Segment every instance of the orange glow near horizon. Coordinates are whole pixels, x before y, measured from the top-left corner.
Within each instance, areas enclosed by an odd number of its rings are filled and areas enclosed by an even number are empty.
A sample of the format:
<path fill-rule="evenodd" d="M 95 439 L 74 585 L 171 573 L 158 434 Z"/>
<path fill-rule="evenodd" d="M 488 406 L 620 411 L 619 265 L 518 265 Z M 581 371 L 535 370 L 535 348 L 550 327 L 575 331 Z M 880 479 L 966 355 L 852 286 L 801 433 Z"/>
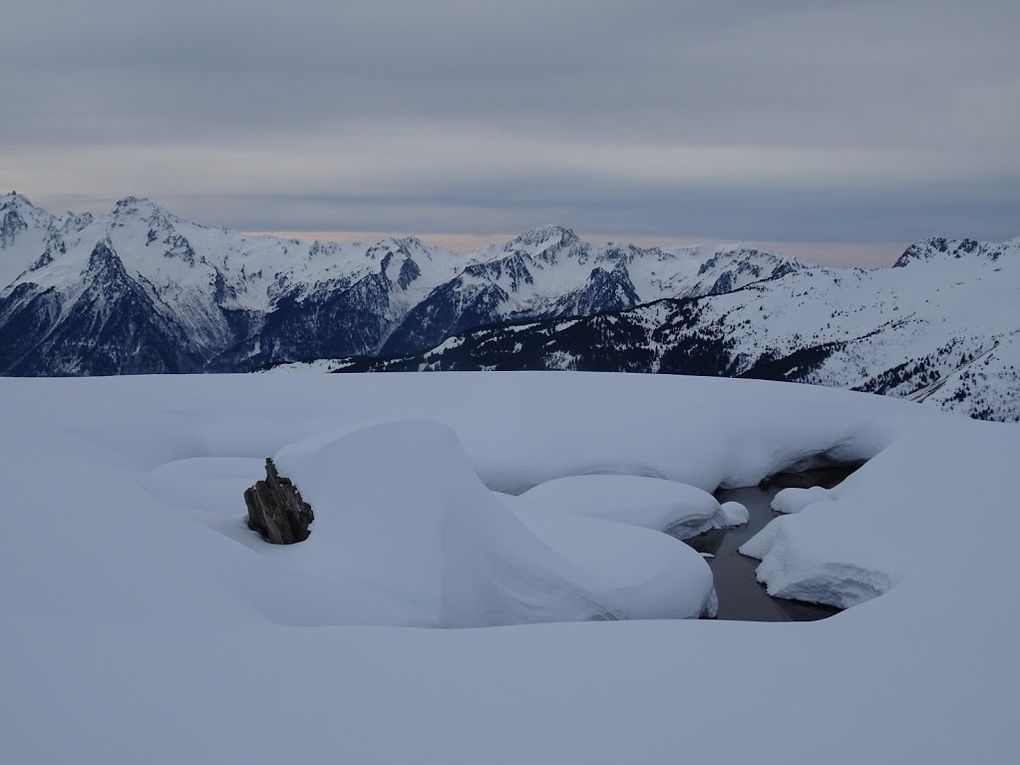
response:
<path fill-rule="evenodd" d="M 807 261 L 833 265 L 870 267 L 891 265 L 910 243 L 851 243 L 829 242 L 747 241 L 743 243 L 785 255 L 796 257 Z M 373 243 L 389 237 L 415 236 L 425 242 L 457 252 L 469 252 L 490 244 L 501 245 L 513 239 L 517 234 L 503 233 L 482 234 L 437 232 L 427 233 L 363 231 L 246 231 L 247 235 L 261 235 L 333 242 L 360 242 Z M 632 235 L 587 233 L 577 232 L 584 239 L 595 243 L 626 242 L 645 247 L 676 247 L 703 244 L 734 243 L 741 240 L 728 240 L 710 237 Z"/>

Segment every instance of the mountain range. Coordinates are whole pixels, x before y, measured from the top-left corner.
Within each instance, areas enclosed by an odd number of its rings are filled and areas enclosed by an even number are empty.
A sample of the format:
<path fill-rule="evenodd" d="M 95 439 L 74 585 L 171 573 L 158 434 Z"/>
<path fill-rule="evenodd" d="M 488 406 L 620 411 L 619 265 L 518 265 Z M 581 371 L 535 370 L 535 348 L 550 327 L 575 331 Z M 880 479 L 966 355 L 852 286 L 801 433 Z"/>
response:
<path fill-rule="evenodd" d="M 747 376 L 843 387 L 922 400 L 978 418 L 1020 420 L 1020 238 L 997 244 L 937 238 L 911 245 L 891 268 L 827 268 L 741 244 L 667 248 L 584 242 L 566 226 L 544 226 L 470 253 L 455 253 L 410 237 L 342 244 L 254 235 L 187 222 L 145 198 L 126 197 L 104 214 L 50 214 L 16 192 L 0 197 L 0 375 L 96 375 L 137 373 L 244 372 L 311 364 L 332 371 L 503 369 L 567 369 Z"/>

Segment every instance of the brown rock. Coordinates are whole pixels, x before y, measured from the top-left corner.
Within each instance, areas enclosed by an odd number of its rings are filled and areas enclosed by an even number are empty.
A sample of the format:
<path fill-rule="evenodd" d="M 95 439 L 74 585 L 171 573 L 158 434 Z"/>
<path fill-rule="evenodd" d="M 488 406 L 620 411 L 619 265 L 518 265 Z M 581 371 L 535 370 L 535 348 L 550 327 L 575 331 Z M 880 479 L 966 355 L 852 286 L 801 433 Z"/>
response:
<path fill-rule="evenodd" d="M 258 532 L 269 542 L 275 544 L 291 544 L 302 541 L 309 536 L 309 525 L 314 519 L 314 514 L 310 505 L 303 500 L 298 490 L 288 478 L 280 476 L 272 460 L 267 457 L 266 462 L 267 479 L 259 481 L 243 493 L 248 513 L 247 525 L 251 529 Z"/>

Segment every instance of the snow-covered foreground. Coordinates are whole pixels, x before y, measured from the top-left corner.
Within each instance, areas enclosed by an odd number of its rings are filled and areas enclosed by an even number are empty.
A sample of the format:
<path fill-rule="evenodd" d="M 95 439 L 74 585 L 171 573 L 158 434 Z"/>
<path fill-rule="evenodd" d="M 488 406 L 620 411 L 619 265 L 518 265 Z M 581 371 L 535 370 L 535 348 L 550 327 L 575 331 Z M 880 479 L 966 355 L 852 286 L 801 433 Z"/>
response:
<path fill-rule="evenodd" d="M 1020 747 L 1014 721 L 1020 627 L 1013 584 L 1020 511 L 1011 479 L 1020 458 L 1020 428 L 943 415 L 907 402 L 805 386 L 719 379 L 555 373 L 417 375 L 164 377 L 0 380 L 0 479 L 4 488 L 4 532 L 0 537 L 0 762 L 676 762 L 999 762 Z M 554 609 L 564 618 L 590 618 L 610 602 L 610 616 L 643 616 L 661 607 L 661 596 L 697 579 L 700 562 L 664 547 L 661 557 L 649 556 L 656 527 L 740 520 L 736 508 L 714 508 L 695 490 L 625 479 L 546 481 L 597 472 L 685 482 L 703 490 L 742 485 L 820 454 L 870 462 L 814 504 L 803 492 L 780 495 L 788 511 L 745 547 L 764 558 L 760 572 L 773 592 L 855 606 L 823 622 L 775 624 L 699 621 L 594 621 L 458 630 L 346 625 L 342 621 L 468 623 L 490 605 L 502 616 Z M 294 548 L 269 548 L 243 527 L 240 489 L 259 478 L 267 455 L 292 474 L 317 511 L 310 539 Z M 615 525 L 614 499 L 641 496 L 630 526 Z M 352 573 L 396 571 L 393 579 L 356 582 Z M 365 510 L 382 496 L 395 513 L 379 517 Z M 613 560 L 629 545 L 639 560 Z"/>

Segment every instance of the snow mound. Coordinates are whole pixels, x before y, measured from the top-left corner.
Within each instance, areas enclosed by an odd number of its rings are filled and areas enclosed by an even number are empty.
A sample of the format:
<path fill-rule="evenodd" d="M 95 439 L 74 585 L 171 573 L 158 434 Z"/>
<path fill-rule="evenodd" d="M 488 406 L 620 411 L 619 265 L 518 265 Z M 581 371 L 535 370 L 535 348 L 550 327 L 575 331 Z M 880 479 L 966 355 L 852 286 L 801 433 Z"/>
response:
<path fill-rule="evenodd" d="M 528 528 L 585 575 L 585 579 L 620 619 L 683 619 L 715 616 L 718 608 L 712 573 L 704 559 L 692 548 L 675 538 L 650 529 L 580 516 L 550 515 L 527 513 L 523 519 Z"/>
<path fill-rule="evenodd" d="M 749 519 L 749 513 L 746 507 L 741 503 L 734 501 L 728 501 L 721 504 L 720 511 L 720 527 L 725 528 L 730 528 L 746 524 Z"/>
<path fill-rule="evenodd" d="M 305 593 L 303 606 L 274 586 L 261 588 L 257 605 L 278 621 L 312 623 L 398 623 L 429 626 L 466 627 L 569 620 L 696 617 L 713 609 L 712 575 L 702 560 L 686 546 L 666 536 L 594 520 L 562 519 L 560 523 L 525 525 L 480 480 L 470 466 L 455 433 L 447 427 L 430 421 L 395 421 L 338 436 L 315 436 L 281 449 L 275 459 L 280 472 L 293 480 L 317 514 L 308 539 L 297 546 L 254 546 Z"/>
<path fill-rule="evenodd" d="M 581 475 L 546 481 L 514 499 L 512 507 L 522 518 L 538 515 L 578 516 L 601 519 L 671 533 L 681 538 L 689 538 L 710 529 L 739 525 L 747 521 L 746 509 L 742 516 L 736 508 L 724 509 L 711 494 L 694 486 L 669 480 L 627 475 Z"/>
<path fill-rule="evenodd" d="M 455 434 L 447 427 L 427 421 L 399 421 L 359 430 L 336 438 L 314 437 L 282 449 L 275 459 L 280 472 L 293 480 L 317 514 L 308 540 L 292 548 L 264 548 L 264 552 L 292 572 L 348 587 L 352 583 L 365 583 L 367 601 L 370 591 L 386 594 L 407 624 L 459 627 L 616 617 L 581 584 L 570 566 L 534 536 L 485 487 L 470 468 Z M 339 600 L 337 619 L 348 622 L 359 620 L 360 598 Z"/>
<path fill-rule="evenodd" d="M 832 548 L 831 528 L 822 517 L 809 513 L 776 518 L 738 549 L 741 554 L 762 560 L 756 571 L 757 580 L 766 585 L 767 592 L 775 597 L 821 603 L 844 609 L 872 599 L 888 591 L 894 584 L 893 578 L 878 564 L 868 565 L 860 555 L 854 556 L 844 553 L 842 558 L 832 554 L 818 555 L 819 542 Z"/>
<path fill-rule="evenodd" d="M 798 513 L 808 506 L 817 503 L 835 500 L 835 495 L 832 490 L 826 489 L 820 486 L 806 488 L 790 487 L 777 492 L 770 505 L 771 509 L 777 512 L 787 514 Z"/>

